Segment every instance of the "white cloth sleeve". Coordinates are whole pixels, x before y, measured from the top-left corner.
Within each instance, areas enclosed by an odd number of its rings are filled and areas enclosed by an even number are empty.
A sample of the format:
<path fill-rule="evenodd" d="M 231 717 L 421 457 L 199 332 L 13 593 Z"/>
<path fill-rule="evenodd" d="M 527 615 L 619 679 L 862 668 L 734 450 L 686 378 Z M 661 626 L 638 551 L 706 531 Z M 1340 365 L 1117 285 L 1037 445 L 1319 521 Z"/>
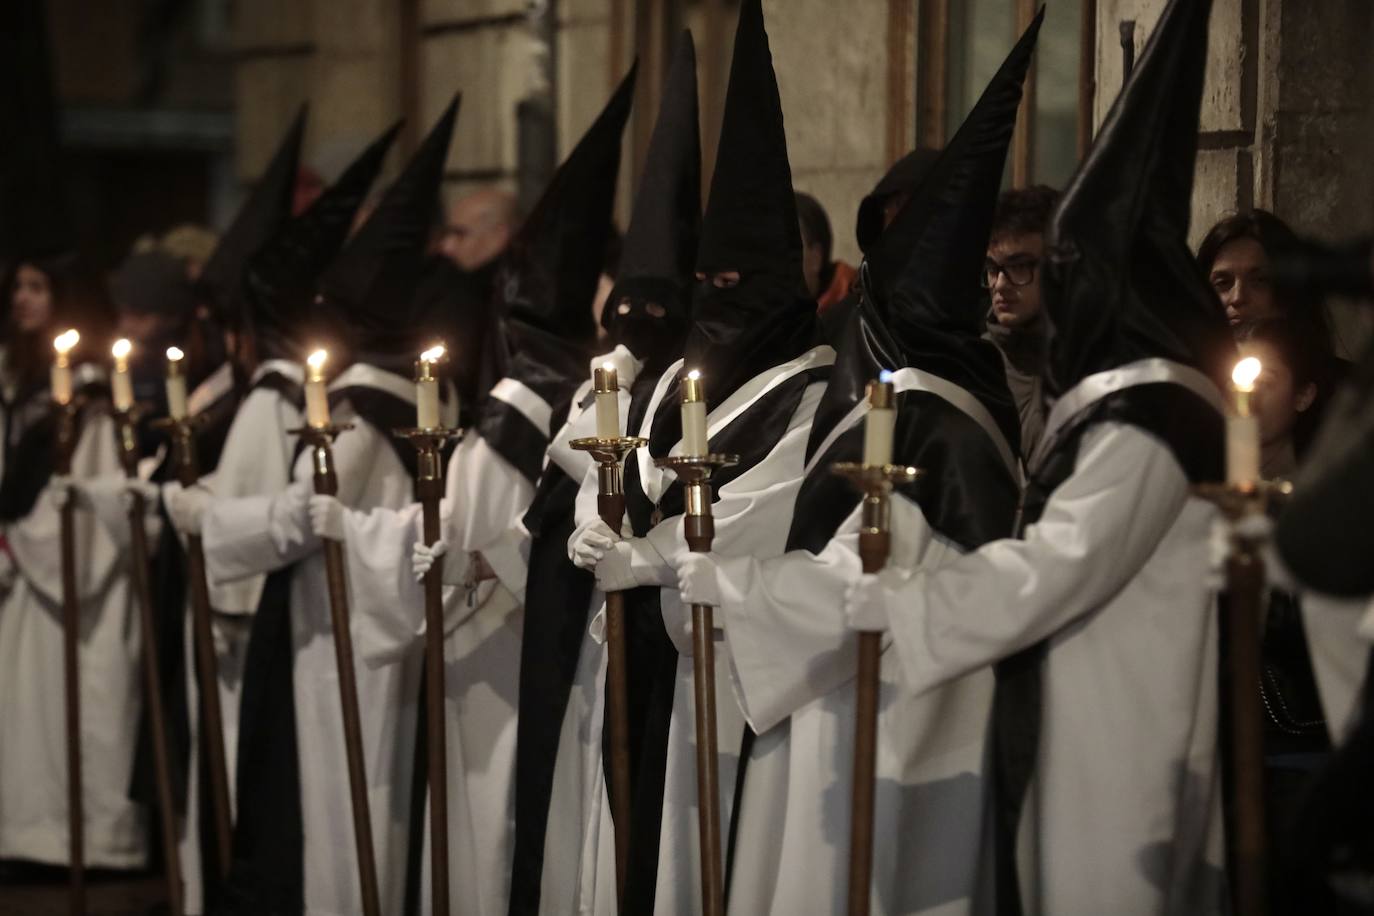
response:
<path fill-rule="evenodd" d="M 1039 521 L 1028 527 L 1024 538 L 994 541 L 932 572 L 918 571 L 896 585 L 888 606 L 892 637 L 908 688 L 918 693 L 1008 656 L 1047 637 L 1104 604 L 1139 572 L 1175 521 L 1189 497 L 1189 482 L 1167 445 L 1132 425 L 1103 423 L 1084 434 L 1073 474 L 1050 495 Z"/>

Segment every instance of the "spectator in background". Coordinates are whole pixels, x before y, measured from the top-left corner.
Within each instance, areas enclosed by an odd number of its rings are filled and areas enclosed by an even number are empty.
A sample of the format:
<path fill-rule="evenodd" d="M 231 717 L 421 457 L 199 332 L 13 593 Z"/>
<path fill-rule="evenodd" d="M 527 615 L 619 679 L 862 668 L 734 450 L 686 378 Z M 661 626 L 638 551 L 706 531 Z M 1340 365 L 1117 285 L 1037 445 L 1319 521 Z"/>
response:
<path fill-rule="evenodd" d="M 1272 260 L 1298 250 L 1302 245 L 1290 227 L 1281 219 L 1267 210 L 1253 209 L 1226 216 L 1210 229 L 1199 246 L 1197 261 L 1225 307 L 1233 330 L 1243 339 L 1249 326 L 1282 317 L 1289 321 L 1294 332 L 1314 348 L 1311 377 L 1317 389 L 1312 409 L 1298 415 L 1293 435 L 1302 448 L 1314 436 L 1319 418 L 1340 380 L 1345 376 L 1351 364 L 1335 355 L 1331 328 L 1322 302 L 1307 293 L 1274 285 L 1269 274 Z"/>
<path fill-rule="evenodd" d="M 520 221 L 515 197 L 508 192 L 497 188 L 487 188 L 457 199 L 449 209 L 447 221 L 438 244 L 438 250 L 466 272 L 474 273 L 491 264 L 506 248 Z"/>
<path fill-rule="evenodd" d="M 1020 414 L 1022 432 L 1021 445 L 1023 457 L 1029 457 L 1043 430 L 1046 411 L 1043 387 L 1044 366 L 1047 355 L 1047 334 L 1041 306 L 1040 269 L 1044 254 L 1044 232 L 1060 192 L 1042 185 L 1002 192 L 994 216 L 985 260 L 984 283 L 991 296 L 985 336 L 998 348 L 1003 358 L 1008 384 Z"/>
<path fill-rule="evenodd" d="M 623 243 L 623 234 L 612 224 L 608 236 L 602 271 L 592 305 L 592 311 L 597 330 L 598 352 L 604 352 L 614 347 L 608 332 L 602 323 L 602 314 L 614 287 L 615 279 L 619 272 Z"/>
<path fill-rule="evenodd" d="M 293 194 L 291 216 L 298 216 L 307 210 L 324 191 L 325 183 L 320 174 L 309 166 L 303 165 L 298 168 Z"/>
<path fill-rule="evenodd" d="M 798 191 L 795 195 L 803 249 L 803 272 L 808 293 L 817 302 L 818 310 L 821 314 L 847 297 L 856 276 L 856 269 L 845 262 L 832 260 L 833 238 L 831 227 L 825 210 L 813 196 Z"/>

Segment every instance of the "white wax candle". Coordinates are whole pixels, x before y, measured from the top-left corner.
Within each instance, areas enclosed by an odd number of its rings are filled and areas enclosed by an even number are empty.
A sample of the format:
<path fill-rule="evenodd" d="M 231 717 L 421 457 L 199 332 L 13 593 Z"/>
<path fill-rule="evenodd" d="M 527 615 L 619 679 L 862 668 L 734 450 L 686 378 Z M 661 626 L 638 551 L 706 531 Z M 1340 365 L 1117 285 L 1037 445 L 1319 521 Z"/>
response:
<path fill-rule="evenodd" d="M 327 359 L 327 351 L 317 350 L 307 358 L 307 374 L 304 388 L 306 408 L 306 418 L 309 425 L 315 427 L 324 427 L 330 425 L 330 416 L 324 377 L 324 366 Z"/>
<path fill-rule="evenodd" d="M 69 362 L 69 353 L 79 340 L 79 334 L 74 330 L 68 330 L 54 340 L 56 355 L 50 374 L 50 386 L 52 399 L 57 403 L 63 405 L 70 403 L 72 396 L 72 379 Z"/>
<path fill-rule="evenodd" d="M 131 379 L 128 372 L 127 358 L 133 345 L 126 339 L 120 339 L 112 346 L 112 354 L 115 359 L 115 366 L 112 378 L 112 389 L 113 403 L 116 410 L 121 411 L 129 411 L 133 405 L 133 392 Z"/>
<path fill-rule="evenodd" d="M 870 466 L 884 466 L 891 463 L 896 415 L 894 404 L 894 391 L 891 383 L 884 381 L 869 382 L 867 394 L 870 408 L 865 420 L 863 463 Z"/>
<path fill-rule="evenodd" d="M 700 373 L 696 370 L 692 370 L 681 380 L 681 418 L 683 433 L 682 440 L 683 444 L 682 455 L 692 457 L 698 457 L 708 455 L 708 445 L 705 398 Z"/>
<path fill-rule="evenodd" d="M 1226 426 L 1226 443 L 1227 483 L 1232 485 L 1256 482 L 1260 479 L 1260 442 L 1258 418 L 1253 416 L 1228 416 Z"/>
<path fill-rule="evenodd" d="M 593 386 L 595 394 L 595 406 L 596 434 L 598 438 L 607 439 L 620 438 L 620 430 L 618 408 L 618 373 L 613 365 L 607 363 L 593 371 Z"/>
<path fill-rule="evenodd" d="M 167 350 L 167 373 L 165 384 L 169 415 L 172 420 L 179 421 L 187 418 L 188 410 L 186 380 L 182 372 L 183 351 L 176 347 L 172 347 Z"/>
<path fill-rule="evenodd" d="M 416 389 L 417 427 L 423 429 L 431 429 L 440 427 L 440 408 L 438 382 L 436 372 L 436 363 L 443 357 L 445 350 L 443 346 L 437 346 L 421 353 L 416 365 Z"/>

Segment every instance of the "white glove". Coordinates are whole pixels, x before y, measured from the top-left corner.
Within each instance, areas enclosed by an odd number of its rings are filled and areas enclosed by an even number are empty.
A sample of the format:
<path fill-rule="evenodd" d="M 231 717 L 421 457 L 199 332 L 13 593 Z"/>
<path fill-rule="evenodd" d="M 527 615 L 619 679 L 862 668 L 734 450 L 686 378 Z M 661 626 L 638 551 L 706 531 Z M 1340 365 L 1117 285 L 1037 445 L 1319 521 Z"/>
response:
<path fill-rule="evenodd" d="M 46 492 L 51 505 L 54 510 L 59 511 L 64 507 L 70 498 L 73 479 L 70 475 L 61 475 L 54 473 L 50 477 Z"/>
<path fill-rule="evenodd" d="M 570 538 L 568 548 L 569 557 L 576 566 L 585 569 L 594 569 L 615 543 L 621 540 L 620 535 L 616 534 L 605 522 L 598 518 L 580 527 Z"/>
<path fill-rule="evenodd" d="M 189 489 L 182 487 L 178 482 L 169 482 L 163 486 L 163 501 L 169 517 L 177 531 L 184 536 L 197 536 L 201 534 L 203 518 L 213 499 L 212 495 L 203 486 L 196 486 Z"/>
<path fill-rule="evenodd" d="M 414 544 L 412 552 L 412 570 L 414 577 L 417 582 L 422 580 L 437 559 L 445 555 L 448 548 L 447 540 L 440 539 L 430 546 L 418 541 Z"/>
<path fill-rule="evenodd" d="M 310 495 L 308 510 L 312 530 L 320 538 L 338 541 L 345 540 L 346 531 L 345 520 L 345 508 L 336 497 L 327 495 Z"/>
<path fill-rule="evenodd" d="M 621 590 L 642 586 L 674 587 L 677 583 L 676 573 L 646 538 L 633 538 L 624 540 L 617 540 L 596 565 L 595 569 L 598 585 L 603 592 Z"/>
<path fill-rule="evenodd" d="M 845 611 L 849 629 L 868 632 L 884 631 L 889 628 L 888 604 L 891 593 L 878 574 L 863 574 L 857 581 L 850 585 L 846 593 Z"/>
<path fill-rule="evenodd" d="M 677 567 L 678 587 L 683 603 L 689 605 L 706 605 L 718 607 L 722 604 L 720 587 L 718 581 L 718 565 L 712 553 L 687 553 L 679 559 Z"/>
<path fill-rule="evenodd" d="M 629 541 L 617 541 L 603 555 L 595 567 L 597 585 L 604 592 L 621 591 L 633 588 L 637 585 L 631 568 L 632 562 Z"/>

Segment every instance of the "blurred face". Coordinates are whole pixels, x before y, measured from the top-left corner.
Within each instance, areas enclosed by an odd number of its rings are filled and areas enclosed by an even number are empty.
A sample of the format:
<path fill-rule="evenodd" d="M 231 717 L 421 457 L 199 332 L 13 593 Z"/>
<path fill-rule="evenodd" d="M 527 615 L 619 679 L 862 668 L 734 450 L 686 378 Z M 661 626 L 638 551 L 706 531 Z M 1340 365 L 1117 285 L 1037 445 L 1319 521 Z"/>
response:
<path fill-rule="evenodd" d="M 1246 342 L 1241 348 L 1242 356 L 1254 356 L 1260 360 L 1263 368 L 1250 399 L 1251 408 L 1259 422 L 1261 443 L 1267 447 L 1290 438 L 1298 416 L 1311 407 L 1316 395 L 1316 386 L 1311 383 L 1296 385 L 1292 374 L 1277 351 L 1265 342 Z"/>
<path fill-rule="evenodd" d="M 12 294 L 13 317 L 17 328 L 23 332 L 35 332 L 48 325 L 52 318 L 53 307 L 51 287 L 47 275 L 31 265 L 22 265 L 18 269 Z"/>
<path fill-rule="evenodd" d="M 699 271 L 695 275 L 697 282 L 705 282 L 709 279 L 712 286 L 718 289 L 729 289 L 738 286 L 740 281 L 740 271 L 727 270 L 714 273 L 708 275 Z"/>
<path fill-rule="evenodd" d="M 601 318 L 614 285 L 613 279 L 604 273 L 600 275 L 592 307 L 593 318 L 597 332 L 598 343 L 607 343 L 608 335 L 601 323 Z"/>
<path fill-rule="evenodd" d="M 1000 326 L 1011 328 L 1022 327 L 1033 321 L 1041 313 L 1040 280 L 1040 267 L 1044 252 L 1044 236 L 1038 232 L 998 237 L 991 241 L 987 250 L 984 268 L 984 282 L 989 290 L 994 318 Z"/>
<path fill-rule="evenodd" d="M 486 195 L 475 195 L 456 201 L 449 212 L 448 221 L 438 245 L 439 253 L 451 260 L 464 271 L 474 271 L 493 261 L 509 244 L 513 228 L 503 216 L 499 199 Z"/>
<path fill-rule="evenodd" d="M 823 291 L 821 287 L 821 276 L 825 266 L 822 248 L 817 244 L 808 244 L 804 246 L 803 261 L 803 274 L 806 288 L 811 298 L 818 298 Z"/>
<path fill-rule="evenodd" d="M 1229 322 L 1233 327 L 1278 317 L 1280 313 L 1269 281 L 1269 260 L 1263 248 L 1256 239 L 1239 237 L 1221 246 L 1208 277 L 1225 308 Z"/>

